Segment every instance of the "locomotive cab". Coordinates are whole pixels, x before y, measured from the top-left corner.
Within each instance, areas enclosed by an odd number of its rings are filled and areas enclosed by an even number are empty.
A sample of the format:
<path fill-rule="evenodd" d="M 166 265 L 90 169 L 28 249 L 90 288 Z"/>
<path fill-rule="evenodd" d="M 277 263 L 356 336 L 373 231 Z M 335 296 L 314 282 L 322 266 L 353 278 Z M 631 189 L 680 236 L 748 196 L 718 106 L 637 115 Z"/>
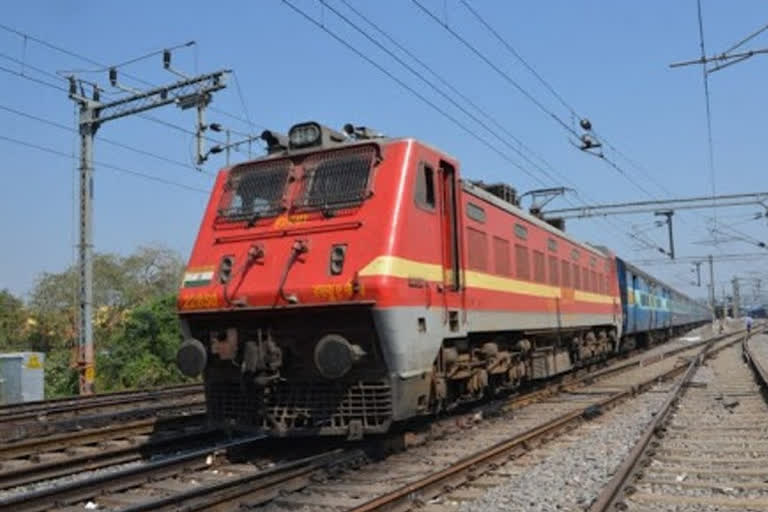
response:
<path fill-rule="evenodd" d="M 293 126 L 287 136 L 265 131 L 268 155 L 219 172 L 182 284 L 178 305 L 185 340 L 177 355 L 178 366 L 186 375 L 203 375 L 209 416 L 214 423 L 269 431 L 278 435 L 334 434 L 358 437 L 363 434 L 385 432 L 393 421 L 426 411 L 430 384 L 421 371 L 408 374 L 408 367 L 431 368 L 438 347 L 424 342 L 426 330 L 437 330 L 443 309 L 432 318 L 406 311 L 412 301 L 425 308 L 424 267 L 413 272 L 402 262 L 428 258 L 430 275 L 444 280 L 440 262 L 445 255 L 454 260 L 445 276 L 453 275 L 449 300 L 456 303 L 459 291 L 458 226 L 453 226 L 453 248 L 443 248 L 440 222 L 436 215 L 439 161 L 450 170 L 449 179 L 456 183 L 455 165 L 410 139 L 389 139 L 366 127 L 345 126 L 346 135 L 313 122 Z M 429 153 L 429 181 L 414 182 L 424 160 Z"/>

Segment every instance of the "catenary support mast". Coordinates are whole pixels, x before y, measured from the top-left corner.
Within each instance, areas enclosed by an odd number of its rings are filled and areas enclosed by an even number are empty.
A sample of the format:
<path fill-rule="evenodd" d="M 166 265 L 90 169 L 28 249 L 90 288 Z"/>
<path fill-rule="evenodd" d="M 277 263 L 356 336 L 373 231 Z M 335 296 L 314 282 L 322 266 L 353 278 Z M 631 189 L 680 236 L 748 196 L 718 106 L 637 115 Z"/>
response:
<path fill-rule="evenodd" d="M 212 93 L 226 87 L 225 80 L 228 70 L 222 70 L 216 72 L 183 79 L 174 83 L 144 91 L 131 90 L 132 94 L 110 102 L 100 102 L 101 89 L 96 85 L 90 84 L 93 90 L 92 97 L 87 97 L 82 88 L 83 83 L 78 81 L 74 76 L 70 77 L 69 97 L 78 104 L 80 110 L 79 121 L 80 145 L 79 199 L 78 288 L 79 292 L 77 365 L 79 373 L 79 388 L 81 394 L 92 394 L 95 375 L 93 333 L 93 205 L 94 190 L 93 145 L 95 134 L 103 123 L 170 104 L 177 104 L 181 109 L 198 107 L 199 119 L 203 119 L 201 109 L 208 105 Z M 201 144 L 205 127 L 199 120 L 197 126 L 199 158 L 204 149 Z M 111 68 L 109 75 L 112 86 L 124 90 L 128 90 L 117 83 L 117 68 Z M 170 56 L 164 56 L 166 69 L 170 69 Z"/>

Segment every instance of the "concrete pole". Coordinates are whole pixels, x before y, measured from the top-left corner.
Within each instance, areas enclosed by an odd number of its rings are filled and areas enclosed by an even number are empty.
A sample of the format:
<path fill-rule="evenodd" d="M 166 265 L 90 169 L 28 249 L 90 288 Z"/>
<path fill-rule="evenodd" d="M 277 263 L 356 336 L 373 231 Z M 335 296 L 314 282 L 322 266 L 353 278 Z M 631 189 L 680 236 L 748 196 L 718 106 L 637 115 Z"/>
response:
<path fill-rule="evenodd" d="M 94 368 L 94 355 L 92 321 L 93 313 L 93 241 L 92 237 L 93 165 L 93 139 L 98 126 L 95 121 L 95 109 L 87 102 L 83 102 L 80 109 L 80 132 L 81 140 L 80 157 L 79 196 L 80 216 L 78 255 L 79 279 L 79 319 L 78 354 L 79 390 L 81 395 L 93 394 Z"/>

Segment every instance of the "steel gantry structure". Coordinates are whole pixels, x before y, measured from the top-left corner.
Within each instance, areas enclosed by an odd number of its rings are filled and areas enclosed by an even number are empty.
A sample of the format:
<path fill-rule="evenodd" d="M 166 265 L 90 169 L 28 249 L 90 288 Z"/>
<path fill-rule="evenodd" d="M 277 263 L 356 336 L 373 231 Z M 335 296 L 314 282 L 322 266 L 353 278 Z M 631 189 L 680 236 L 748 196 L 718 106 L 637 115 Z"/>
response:
<path fill-rule="evenodd" d="M 657 213 L 667 215 L 661 211 L 671 211 L 693 209 L 706 209 L 716 207 L 729 207 L 749 205 L 760 205 L 768 210 L 768 192 L 757 192 L 751 193 L 693 197 L 687 198 L 619 203 L 609 203 L 561 209 L 549 210 L 540 213 L 545 220 L 583 218 L 601 216 L 647 213 Z"/>
<path fill-rule="evenodd" d="M 163 68 L 183 78 L 176 82 L 144 91 L 140 91 L 122 86 L 118 83 L 116 67 L 109 68 L 109 81 L 114 88 L 129 92 L 129 95 L 109 102 L 102 102 L 100 97 L 102 90 L 98 85 L 86 83 L 86 87 L 92 88 L 92 94 L 88 98 L 83 87 L 84 82 L 73 76 L 69 77 L 69 96 L 79 107 L 80 158 L 79 175 L 79 210 L 78 277 L 79 306 L 78 311 L 78 355 L 77 360 L 80 394 L 89 394 L 93 392 L 94 373 L 93 320 L 93 241 L 92 236 L 93 202 L 93 143 L 96 132 L 104 123 L 164 106 L 174 104 L 183 109 L 197 108 L 197 143 L 198 163 L 203 161 L 203 133 L 207 128 L 204 122 L 204 111 L 210 102 L 213 93 L 226 87 L 225 79 L 230 70 L 225 70 L 189 77 L 170 67 L 170 50 L 163 53 Z"/>

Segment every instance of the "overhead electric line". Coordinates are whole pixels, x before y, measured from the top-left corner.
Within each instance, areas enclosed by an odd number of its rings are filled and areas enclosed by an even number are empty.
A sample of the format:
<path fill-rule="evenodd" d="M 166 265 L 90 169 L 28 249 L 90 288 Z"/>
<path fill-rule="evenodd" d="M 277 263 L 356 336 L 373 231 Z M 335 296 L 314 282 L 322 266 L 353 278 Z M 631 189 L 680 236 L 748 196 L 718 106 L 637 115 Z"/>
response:
<path fill-rule="evenodd" d="M 101 167 L 139 178 L 191 191 L 208 195 L 210 191 L 178 182 L 147 174 L 137 171 L 105 162 L 97 161 L 93 162 Z M 32 142 L 14 138 L 3 135 L 0 135 L 0 140 L 12 143 L 32 149 L 51 154 L 72 160 L 78 160 L 78 157 L 56 149 L 40 145 Z"/>
<path fill-rule="evenodd" d="M 543 185 L 547 185 L 540 178 L 523 167 L 508 155 L 479 135 L 459 120 L 422 94 L 367 55 L 329 29 L 292 3 L 288 0 L 283 0 L 283 2 L 294 11 L 321 30 L 384 74 L 414 96 L 434 110 L 457 126 L 462 130 L 508 162 L 518 168 L 525 173 L 535 181 Z"/>
<path fill-rule="evenodd" d="M 502 137 L 485 122 L 462 105 L 419 72 L 389 49 L 332 6 L 325 0 L 317 0 L 323 5 L 369 41 L 388 55 L 426 85 L 479 125 L 500 142 L 524 159 L 535 165 L 516 147 L 507 140 Z M 531 174 L 519 164 L 514 165 L 534 179 L 536 178 Z M 554 179 L 548 172 L 540 167 L 537 169 L 550 179 Z"/>
<path fill-rule="evenodd" d="M 34 42 L 52 50 L 95 66 L 99 66 L 103 68 L 108 68 L 105 64 L 90 58 L 84 55 L 67 49 L 38 37 L 32 35 L 0 23 L 0 29 L 16 35 L 20 37 Z M 218 108 L 211 106 L 210 110 L 245 124 L 252 126 L 256 126 L 252 122 Z M 135 81 L 151 87 L 156 85 L 133 74 L 127 73 L 123 73 L 123 75 Z M 153 122 L 157 122 L 156 118 L 149 116 L 138 116 Z M 67 79 L 59 75 L 53 75 L 60 79 Z M 29 66 L 25 63 L 21 62 L 21 65 Z M 152 54 L 157 56 L 157 51 Z M 250 117 L 246 111 L 246 117 Z M 173 124 L 165 122 L 166 125 Z M 221 143 L 220 140 L 215 142 Z M 15 73 L 23 76 L 23 74 Z"/>
<path fill-rule="evenodd" d="M 513 140 L 520 146 L 520 151 L 516 151 L 524 160 L 548 177 L 556 184 L 558 183 L 548 172 L 521 151 L 526 152 L 543 163 L 548 169 L 564 182 L 576 187 L 574 183 L 566 176 L 558 171 L 547 161 L 505 127 L 493 116 L 479 106 L 454 86 L 444 77 L 397 40 L 368 17 L 357 9 L 347 0 L 340 0 L 346 7 L 402 52 L 427 71 L 443 85 Z M 603 219 L 611 228 L 617 230 L 620 234 L 629 236 L 649 248 L 656 250 L 661 249 L 657 244 L 623 231 L 608 219 Z M 373 42 L 380 48 L 392 56 L 391 51 L 382 48 L 381 43 Z M 338 12 L 328 5 L 326 1 L 318 0 L 335 13 Z M 435 89 L 434 84 L 429 82 L 429 86 Z M 346 23 L 351 24 L 351 20 L 345 19 Z M 575 206 L 567 197 L 566 201 Z M 354 27 L 360 32 L 359 26 Z M 369 41 L 372 38 L 365 36 Z M 463 107 L 458 107 L 464 112 Z M 494 134 L 498 139 L 498 134 Z M 398 58 L 393 56 L 399 62 Z"/>
<path fill-rule="evenodd" d="M 441 26 L 455 38 L 493 69 L 503 78 L 544 113 L 572 135 L 579 138 L 580 134 L 554 112 L 550 110 L 517 82 L 513 78 L 494 63 L 467 40 L 443 21 L 417 0 L 412 0 L 412 2 L 435 22 Z"/>
<path fill-rule="evenodd" d="M 182 168 L 198 171 L 195 166 L 154 153 L 107 138 L 103 137 L 99 137 L 100 140 L 114 146 L 118 147 L 140 154 L 151 157 Z M 72 133 L 78 133 L 78 131 L 70 126 L 65 125 L 49 119 L 44 118 L 25 112 L 0 104 L 0 110 L 6 111 L 15 115 L 39 122 Z M 203 170 L 199 171 L 210 177 L 215 177 L 214 173 Z"/>
<path fill-rule="evenodd" d="M 536 78 L 539 82 L 552 96 L 556 98 L 565 109 L 570 113 L 573 118 L 581 119 L 585 116 L 580 115 L 574 107 L 566 101 L 562 94 L 555 90 L 554 86 L 545 79 L 497 30 L 466 0 L 459 0 L 462 4 L 485 29 Z M 668 195 L 673 194 L 668 190 L 644 169 L 613 145 L 603 136 L 592 129 L 599 141 L 623 158 Z"/>
<path fill-rule="evenodd" d="M 705 63 L 702 67 L 703 86 L 705 99 L 708 159 L 711 187 L 711 194 L 714 198 L 716 194 L 715 170 L 711 112 L 711 104 L 707 69 Z M 702 11 L 701 0 L 697 0 L 697 15 L 700 44 L 701 58 L 705 59 L 706 55 Z M 713 205 L 713 216 L 715 227 L 717 226 L 717 215 Z"/>
<path fill-rule="evenodd" d="M 489 58 L 449 25 L 440 19 L 436 15 L 417 0 L 411 0 L 415 5 L 474 54 L 490 67 L 547 116 L 552 119 L 571 135 L 581 140 L 581 135 L 556 113 L 549 109 Z M 644 193 L 653 198 L 656 196 L 634 179 L 620 166 L 602 153 L 596 153 L 585 151 L 593 156 L 602 159 L 634 186 Z M 573 110 L 568 106 L 569 111 Z M 510 48 L 512 46 L 505 43 Z"/>
<path fill-rule="evenodd" d="M 441 108 L 370 57 L 342 38 L 325 26 L 287 0 L 283 0 L 286 5 L 361 58 L 373 66 L 392 80 L 442 115 L 477 140 L 540 184 L 546 185 L 542 180 L 533 174 L 485 139 L 469 128 L 456 118 Z M 347 18 L 343 17 L 323 0 L 318 0 L 323 4 L 358 31 L 364 34 L 366 38 L 395 59 L 412 73 L 418 75 L 424 81 L 424 77 L 408 65 L 377 41 Z M 466 109 L 456 104 L 452 98 L 446 96 L 444 92 L 438 91 L 441 95 L 445 97 L 466 114 Z M 656 244 L 645 241 L 645 243 L 655 249 L 660 249 Z M 556 184 L 558 183 L 545 171 L 543 173 Z M 428 81 L 428 85 L 435 90 L 434 84 Z M 363 17 L 358 11 L 352 9 L 356 14 Z M 481 123 L 483 127 L 492 132 L 487 126 Z M 536 163 L 531 164 L 542 170 Z M 619 231 L 622 235 L 626 235 L 628 233 Z M 525 155 L 521 156 L 530 162 Z M 376 27 L 380 33 L 384 31 Z M 608 223 L 615 228 L 614 223 Z M 469 116 L 476 120 L 476 116 Z M 393 39 L 389 36 L 385 35 L 389 39 Z M 402 50 L 407 53 L 413 53 Z"/>

